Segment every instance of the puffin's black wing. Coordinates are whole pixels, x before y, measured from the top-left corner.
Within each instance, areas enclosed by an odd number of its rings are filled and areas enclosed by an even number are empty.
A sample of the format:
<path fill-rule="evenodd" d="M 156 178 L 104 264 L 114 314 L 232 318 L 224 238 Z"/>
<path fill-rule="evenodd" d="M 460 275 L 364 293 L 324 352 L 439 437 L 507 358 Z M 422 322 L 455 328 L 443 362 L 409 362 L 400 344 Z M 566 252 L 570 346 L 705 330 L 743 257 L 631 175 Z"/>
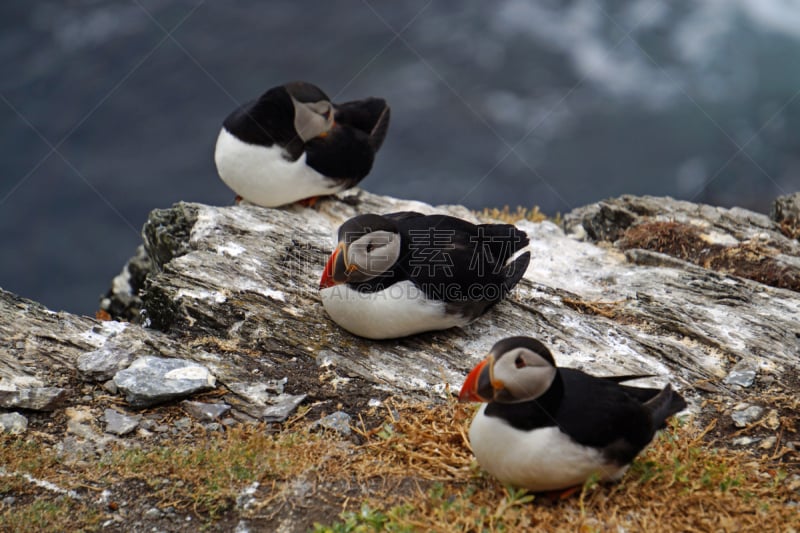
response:
<path fill-rule="evenodd" d="M 458 218 L 444 215 L 430 215 L 423 217 L 411 217 L 397 222 L 404 243 L 403 253 L 396 266 L 400 270 L 431 298 L 467 306 L 462 310 L 465 314 L 477 316 L 485 311 L 486 307 L 501 300 L 523 275 L 531 258 L 527 252 L 511 263 L 507 261 L 530 242 L 525 232 L 509 224 L 488 224 L 476 225 Z"/>
<path fill-rule="evenodd" d="M 335 119 L 337 123 L 355 128 L 366 134 L 373 151 L 377 152 L 381 146 L 388 130 L 390 117 L 390 109 L 385 100 L 378 98 L 369 98 L 335 105 Z"/>

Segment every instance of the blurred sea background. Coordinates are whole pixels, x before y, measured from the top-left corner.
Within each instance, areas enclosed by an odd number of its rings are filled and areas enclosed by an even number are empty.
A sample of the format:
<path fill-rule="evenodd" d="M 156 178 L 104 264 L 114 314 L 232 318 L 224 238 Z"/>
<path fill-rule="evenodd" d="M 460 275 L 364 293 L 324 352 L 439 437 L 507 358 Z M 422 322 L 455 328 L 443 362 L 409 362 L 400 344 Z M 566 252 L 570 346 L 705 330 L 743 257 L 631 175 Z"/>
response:
<path fill-rule="evenodd" d="M 651 194 L 766 212 L 775 196 L 800 190 L 800 0 L 652 0 L 342 1 L 63 0 L 30 2 L 13 0 L 0 3 L 0 130 L 2 149 L 0 184 L 0 286 L 55 309 L 93 315 L 101 295 L 141 241 L 140 230 L 150 210 L 183 200 L 228 206 L 234 196 L 215 175 L 213 148 L 222 120 L 236 106 L 283 82 L 302 79 L 319 85 L 335 102 L 380 95 L 392 106 L 392 124 L 371 174 L 360 184 L 369 191 L 434 203 L 462 203 L 472 208 L 537 205 L 549 216 L 611 196 Z"/>

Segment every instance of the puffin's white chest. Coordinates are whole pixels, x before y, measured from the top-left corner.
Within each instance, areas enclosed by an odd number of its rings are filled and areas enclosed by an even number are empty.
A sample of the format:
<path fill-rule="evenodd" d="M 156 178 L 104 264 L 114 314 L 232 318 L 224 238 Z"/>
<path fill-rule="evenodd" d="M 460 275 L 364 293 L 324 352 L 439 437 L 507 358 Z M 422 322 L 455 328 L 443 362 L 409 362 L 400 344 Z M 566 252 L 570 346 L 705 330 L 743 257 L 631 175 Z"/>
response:
<path fill-rule="evenodd" d="M 269 147 L 244 143 L 222 127 L 217 140 L 215 152 L 215 161 L 220 178 L 235 192 L 247 201 L 266 207 L 276 207 L 314 196 L 333 194 L 346 188 L 314 170 L 306 164 L 306 153 L 302 154 L 296 161 L 289 161 L 283 157 L 284 150 L 276 145 Z"/>
<path fill-rule="evenodd" d="M 359 336 L 374 339 L 398 338 L 425 331 L 439 330 L 465 325 L 470 321 L 458 315 L 446 315 L 446 303 L 429 300 L 411 281 L 403 281 L 395 284 L 380 292 L 370 293 L 356 291 L 345 285 L 337 285 L 320 291 L 323 304 L 330 317 L 343 328 Z"/>
<path fill-rule="evenodd" d="M 487 407 L 484 403 L 474 418 L 469 431 L 470 445 L 481 467 L 504 483 L 534 491 L 558 490 L 582 484 L 596 473 L 600 480 L 617 479 L 623 475 L 627 468 L 608 462 L 598 450 L 577 444 L 555 426 L 526 431 L 517 430 L 499 418 L 486 416 L 484 412 Z"/>

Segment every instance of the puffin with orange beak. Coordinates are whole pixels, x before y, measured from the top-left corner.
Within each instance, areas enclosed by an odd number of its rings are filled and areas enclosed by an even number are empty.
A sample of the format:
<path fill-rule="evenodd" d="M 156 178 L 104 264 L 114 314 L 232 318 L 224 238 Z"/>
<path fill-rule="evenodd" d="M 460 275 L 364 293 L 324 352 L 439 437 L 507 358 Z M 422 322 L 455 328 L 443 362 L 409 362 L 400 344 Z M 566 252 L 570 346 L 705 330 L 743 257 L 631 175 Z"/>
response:
<path fill-rule="evenodd" d="M 301 200 L 309 200 L 339 192 L 354 186 L 370 173 L 376 153 L 382 145 L 389 126 L 390 110 L 384 99 L 370 98 L 335 105 L 320 88 L 305 82 L 292 82 L 270 89 L 257 99 L 241 106 L 227 117 L 218 136 L 215 151 L 215 163 L 221 179 L 242 199 L 261 206 L 274 207 L 288 204 Z"/>
<path fill-rule="evenodd" d="M 599 480 L 619 480 L 639 452 L 651 441 L 658 430 L 665 427 L 668 418 L 687 407 L 684 399 L 668 385 L 661 389 L 632 387 L 620 384 L 625 381 L 648 376 L 595 377 L 576 369 L 558 368 L 552 355 L 544 344 L 530 337 L 510 337 L 496 343 L 485 359 L 476 365 L 466 378 L 459 395 L 460 402 L 484 402 L 472 421 L 469 433 L 470 446 L 480 466 L 505 484 L 534 491 L 556 491 L 579 486 L 594 476 Z"/>
<path fill-rule="evenodd" d="M 415 212 L 401 212 L 382 215 L 372 214 L 359 215 L 345 222 L 338 230 L 338 243 L 325 266 L 320 282 L 320 294 L 327 313 L 341 327 L 359 336 L 374 339 L 396 338 L 423 332 L 467 325 L 503 299 L 523 276 L 530 260 L 530 253 L 524 250 L 529 241 L 524 232 L 509 224 L 475 224 L 447 215 L 425 215 Z"/>

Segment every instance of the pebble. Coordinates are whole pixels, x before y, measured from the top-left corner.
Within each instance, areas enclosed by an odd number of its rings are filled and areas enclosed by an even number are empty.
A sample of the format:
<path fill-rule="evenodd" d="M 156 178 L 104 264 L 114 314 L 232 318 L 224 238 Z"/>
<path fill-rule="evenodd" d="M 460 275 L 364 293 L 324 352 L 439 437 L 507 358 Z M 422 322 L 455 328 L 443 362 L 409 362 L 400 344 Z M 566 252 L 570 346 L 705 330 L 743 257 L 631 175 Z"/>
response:
<path fill-rule="evenodd" d="M 757 372 L 756 368 L 744 361 L 738 362 L 723 380 L 724 384 L 733 385 L 737 385 L 746 388 L 752 386 L 755 380 Z"/>
<path fill-rule="evenodd" d="M 222 403 L 208 403 L 184 400 L 181 404 L 188 414 L 201 421 L 213 421 L 218 419 L 229 412 L 231 408 L 230 405 Z"/>
<path fill-rule="evenodd" d="M 775 436 L 771 436 L 767 437 L 760 443 L 758 447 L 762 449 L 768 450 L 774 448 L 777 441 L 777 437 Z"/>
<path fill-rule="evenodd" d="M 351 416 L 343 411 L 337 411 L 318 420 L 311 425 L 310 429 L 313 431 L 322 428 L 332 430 L 343 436 L 347 436 L 351 434 L 351 430 L 350 426 L 351 420 Z"/>
<path fill-rule="evenodd" d="M 27 418 L 21 414 L 16 412 L 6 413 L 0 414 L 0 431 L 12 434 L 19 434 L 24 432 L 27 430 L 28 422 Z"/>
<path fill-rule="evenodd" d="M 735 427 L 743 428 L 756 421 L 762 416 L 763 408 L 759 406 L 749 405 L 743 409 L 735 411 L 731 414 Z"/>
<path fill-rule="evenodd" d="M 106 423 L 106 432 L 122 436 L 131 432 L 138 426 L 141 419 L 141 415 L 131 416 L 120 413 L 113 409 L 106 408 L 104 412 L 104 419 Z"/>
<path fill-rule="evenodd" d="M 144 356 L 137 359 L 126 369 L 116 373 L 113 379 L 115 384 L 126 396 L 128 403 L 135 407 L 147 407 L 167 401 L 188 396 L 197 392 L 213 389 L 216 383 L 216 379 L 207 368 L 193 361 L 181 359 L 175 359 L 152 356 Z"/>

